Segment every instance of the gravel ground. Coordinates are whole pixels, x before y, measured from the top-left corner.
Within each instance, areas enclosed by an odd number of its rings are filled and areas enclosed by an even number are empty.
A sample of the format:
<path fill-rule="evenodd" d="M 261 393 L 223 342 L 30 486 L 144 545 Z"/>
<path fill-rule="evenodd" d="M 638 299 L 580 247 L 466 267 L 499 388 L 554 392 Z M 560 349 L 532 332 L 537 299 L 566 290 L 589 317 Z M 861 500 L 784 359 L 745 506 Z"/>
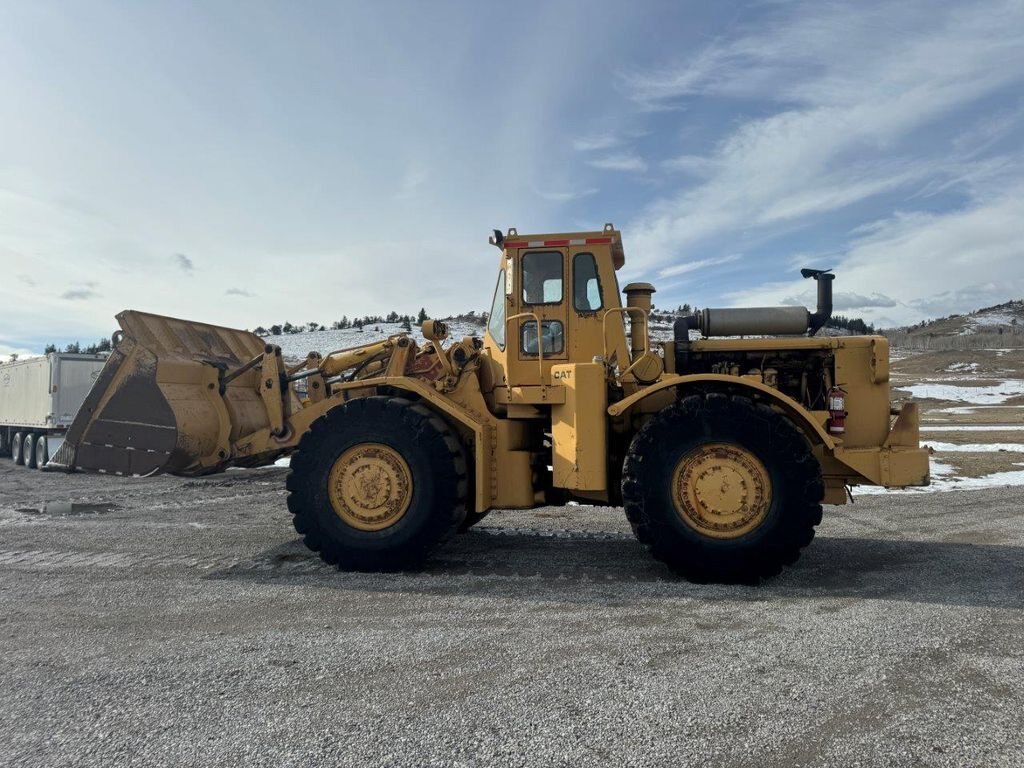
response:
<path fill-rule="evenodd" d="M 284 508 L 283 468 L 242 471 L 200 480 L 134 480 L 35 473 L 0 464 L 0 765 L 750 765 L 1021 765 L 1024 751 L 1024 515 L 1016 489 L 863 498 L 852 506 L 828 509 L 818 537 L 796 567 L 761 587 L 696 586 L 673 578 L 634 542 L 620 510 L 588 507 L 496 514 L 443 550 L 425 573 L 383 576 L 340 573 L 321 565 L 298 541 Z"/>

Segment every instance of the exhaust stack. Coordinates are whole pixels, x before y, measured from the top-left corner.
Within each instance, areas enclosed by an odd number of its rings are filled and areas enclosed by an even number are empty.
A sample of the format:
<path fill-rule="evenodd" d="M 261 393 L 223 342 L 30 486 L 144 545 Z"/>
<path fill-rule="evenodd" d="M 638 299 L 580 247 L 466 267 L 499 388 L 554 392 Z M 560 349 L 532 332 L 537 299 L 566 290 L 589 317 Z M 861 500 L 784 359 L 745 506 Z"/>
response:
<path fill-rule="evenodd" d="M 830 270 L 818 270 L 805 268 L 800 271 L 803 278 L 813 278 L 817 284 L 817 311 L 809 316 L 809 335 L 814 335 L 820 328 L 824 326 L 831 317 L 833 309 L 833 299 L 832 286 L 835 276 Z"/>

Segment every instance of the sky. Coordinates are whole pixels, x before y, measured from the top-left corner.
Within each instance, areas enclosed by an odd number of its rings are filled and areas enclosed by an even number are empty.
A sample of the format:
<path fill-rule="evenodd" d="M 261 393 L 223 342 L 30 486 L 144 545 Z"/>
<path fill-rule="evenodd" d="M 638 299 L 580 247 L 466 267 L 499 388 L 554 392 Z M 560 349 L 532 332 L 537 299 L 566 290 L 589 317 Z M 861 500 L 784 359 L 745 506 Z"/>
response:
<path fill-rule="evenodd" d="M 590 0 L 504 3 L 456 2 L 99 2 L 0 1 L 0 354 L 40 352 L 46 343 L 92 342 L 116 330 L 115 313 L 129 308 L 241 327 L 426 309 L 435 317 L 488 307 L 499 255 L 486 241 L 493 227 L 534 233 L 595 230 L 612 221 L 622 232 L 627 261 L 620 279 L 654 282 L 658 307 L 813 304 L 813 285 L 797 274 L 803 266 L 835 269 L 836 311 L 890 327 L 1024 297 L 1024 1 L 887 3 L 760 0 L 748 3 Z"/>

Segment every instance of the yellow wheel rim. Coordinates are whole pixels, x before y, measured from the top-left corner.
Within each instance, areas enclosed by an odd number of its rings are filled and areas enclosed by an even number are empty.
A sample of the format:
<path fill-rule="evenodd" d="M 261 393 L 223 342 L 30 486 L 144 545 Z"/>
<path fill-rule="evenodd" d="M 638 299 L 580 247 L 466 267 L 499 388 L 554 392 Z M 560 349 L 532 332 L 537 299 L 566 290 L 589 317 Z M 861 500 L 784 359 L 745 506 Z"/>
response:
<path fill-rule="evenodd" d="M 335 512 L 347 525 L 363 531 L 378 531 L 395 524 L 404 516 L 411 502 L 413 487 L 411 472 L 407 463 L 401 455 L 391 447 L 378 443 L 362 443 L 348 449 L 335 461 L 328 479 L 329 498 Z"/>
<path fill-rule="evenodd" d="M 727 539 L 740 537 L 755 529 L 765 520 L 771 503 L 772 491 L 770 477 L 763 463 L 754 455 L 740 446 L 722 443 L 710 443 L 698 447 L 681 458 L 673 474 L 672 491 L 676 511 L 685 523 L 702 534 L 714 538 Z"/>

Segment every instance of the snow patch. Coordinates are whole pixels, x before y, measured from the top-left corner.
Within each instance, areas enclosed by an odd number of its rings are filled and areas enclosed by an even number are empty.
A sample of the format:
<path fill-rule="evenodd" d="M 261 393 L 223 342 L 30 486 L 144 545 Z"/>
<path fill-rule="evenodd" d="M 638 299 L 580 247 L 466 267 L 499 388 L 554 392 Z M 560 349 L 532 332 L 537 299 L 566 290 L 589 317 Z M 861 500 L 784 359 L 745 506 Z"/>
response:
<path fill-rule="evenodd" d="M 1020 453 L 1024 453 L 1024 444 L 1018 443 L 993 443 L 987 444 L 972 443 L 962 444 L 933 441 L 928 441 L 923 444 L 938 452 L 977 453 L 1012 452 Z"/>
<path fill-rule="evenodd" d="M 950 365 L 944 370 L 947 372 L 975 372 L 979 369 L 979 364 L 975 362 L 958 362 Z"/>
<path fill-rule="evenodd" d="M 854 495 L 907 494 L 944 492 L 960 490 L 974 490 L 997 487 L 1024 486 L 1024 470 L 1004 471 L 978 477 L 960 477 L 955 475 L 953 467 L 933 458 L 931 462 L 931 486 L 897 489 L 888 489 L 876 486 L 856 486 L 853 490 Z M 1024 467 L 1024 463 L 1015 463 L 1014 466 Z"/>
<path fill-rule="evenodd" d="M 976 413 L 981 410 L 987 408 L 1024 408 L 1024 405 L 1014 404 L 1016 405 L 997 405 L 986 405 L 964 406 L 953 407 L 935 410 L 931 413 L 942 413 L 956 415 L 968 415 Z"/>
<path fill-rule="evenodd" d="M 978 315 L 970 319 L 970 323 L 977 326 L 988 326 L 1013 325 L 1014 321 L 1019 319 L 1015 314 L 1005 313 L 992 313 L 988 314 Z"/>
<path fill-rule="evenodd" d="M 958 431 L 981 432 L 1022 431 L 1024 431 L 1024 424 L 1020 425 L 959 425 L 937 426 L 922 426 L 918 429 L 923 432 L 937 432 Z"/>
<path fill-rule="evenodd" d="M 930 399 L 956 401 L 978 404 L 998 404 L 1017 396 L 1024 395 L 1024 381 L 1018 380 L 1012 380 L 989 386 L 970 387 L 942 384 L 922 384 L 906 386 L 901 386 L 900 389 L 909 392 L 914 399 Z"/>

